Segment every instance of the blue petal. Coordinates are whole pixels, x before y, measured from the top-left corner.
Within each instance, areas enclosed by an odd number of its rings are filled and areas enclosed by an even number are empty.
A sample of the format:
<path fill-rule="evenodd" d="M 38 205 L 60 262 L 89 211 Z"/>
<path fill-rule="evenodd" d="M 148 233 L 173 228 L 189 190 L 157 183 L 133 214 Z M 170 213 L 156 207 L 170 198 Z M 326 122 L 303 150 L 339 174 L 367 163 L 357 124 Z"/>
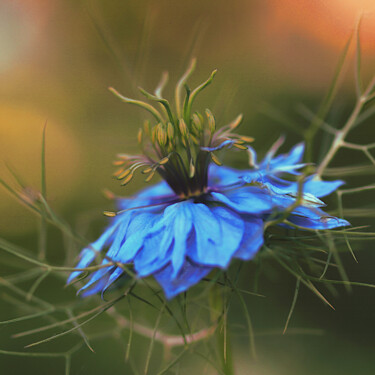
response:
<path fill-rule="evenodd" d="M 120 210 L 125 209 L 153 204 L 160 202 L 169 200 L 175 196 L 172 190 L 166 182 L 164 181 L 147 188 L 140 191 L 135 197 L 129 198 L 121 198 L 116 200 L 117 205 Z"/>
<path fill-rule="evenodd" d="M 162 268 L 170 261 L 171 257 L 172 248 L 173 236 L 170 230 L 166 230 L 151 234 L 146 238 L 144 242 L 143 247 L 137 254 L 134 259 L 134 267 L 137 272 L 138 276 L 143 277 L 147 276 L 153 273 Z"/>
<path fill-rule="evenodd" d="M 252 186 L 229 190 L 222 193 L 212 192 L 211 191 L 209 199 L 223 203 L 237 212 L 246 214 L 261 215 L 271 213 L 273 209 L 280 207 L 284 207 L 284 208 L 293 203 L 293 198 L 285 196 L 277 195 L 272 194 L 269 190 Z"/>
<path fill-rule="evenodd" d="M 161 196 L 164 196 L 173 194 L 173 191 L 167 183 L 164 180 L 154 185 L 149 187 L 142 190 L 137 194 L 137 198 L 150 198 L 152 199 L 157 198 Z"/>
<path fill-rule="evenodd" d="M 164 215 L 163 221 L 167 227 L 173 228 L 173 232 L 174 244 L 172 252 L 172 256 L 173 276 L 176 276 L 184 262 L 186 253 L 186 243 L 193 226 L 195 205 L 191 200 L 177 203 L 166 208 Z"/>
<path fill-rule="evenodd" d="M 320 230 L 325 229 L 331 229 L 344 226 L 350 226 L 350 223 L 346 220 L 335 217 L 329 215 L 323 211 L 317 208 L 297 207 L 299 208 L 295 209 L 288 219 L 292 223 L 305 228 Z"/>
<path fill-rule="evenodd" d="M 134 257 L 143 245 L 145 238 L 149 235 L 150 229 L 158 218 L 159 214 L 152 214 L 148 212 L 137 212 L 133 219 L 130 221 L 128 231 L 129 235 L 127 237 L 125 241 L 116 254 L 115 254 L 110 258 L 123 263 L 127 263 L 133 260 Z"/>
<path fill-rule="evenodd" d="M 260 168 L 278 169 L 287 166 L 291 166 L 297 164 L 299 164 L 302 160 L 305 147 L 304 142 L 296 145 L 291 149 L 289 153 L 280 155 L 272 159 L 273 153 L 272 149 L 268 152 L 266 156 L 260 164 Z"/>
<path fill-rule="evenodd" d="M 117 226 L 116 226 L 111 226 L 107 228 L 103 234 L 94 242 L 90 246 L 83 249 L 80 254 L 80 260 L 75 268 L 86 268 L 91 264 L 111 238 Z M 82 271 L 73 271 L 70 275 L 66 283 L 70 283 L 71 281 L 82 273 Z"/>
<path fill-rule="evenodd" d="M 218 166 L 215 164 L 211 164 L 209 168 L 209 174 L 208 172 L 209 180 L 209 186 L 227 185 L 238 182 L 239 180 L 247 171 L 243 170 L 239 170 L 224 166 Z"/>
<path fill-rule="evenodd" d="M 104 276 L 105 281 L 103 285 L 104 286 L 107 282 L 108 276 L 115 267 L 113 265 L 112 267 L 108 267 L 102 268 L 96 271 L 91 275 L 90 280 L 89 282 L 85 284 L 82 288 L 78 290 L 77 294 L 78 294 L 87 289 L 90 289 L 95 283 L 99 283 L 102 284 L 103 278 Z M 109 261 L 105 259 L 104 259 L 102 263 L 104 265 L 109 263 Z"/>
<path fill-rule="evenodd" d="M 87 284 L 86 286 L 85 286 L 78 291 L 77 294 L 83 291 L 82 296 L 82 297 L 86 297 L 102 292 L 103 289 L 107 282 L 108 276 L 108 274 L 107 273 L 107 277 L 99 279 L 97 283 L 93 285 L 91 283 L 89 289 Z"/>
<path fill-rule="evenodd" d="M 217 151 L 222 149 L 227 146 L 230 147 L 237 141 L 231 140 L 224 140 L 220 145 L 213 147 L 201 147 L 201 150 L 209 152 Z"/>
<path fill-rule="evenodd" d="M 189 248 L 188 255 L 194 262 L 201 265 L 214 266 L 224 268 L 228 267 L 230 261 L 236 251 L 240 246 L 244 233 L 244 225 L 243 220 L 239 215 L 225 207 L 218 206 L 209 208 L 213 217 L 208 220 L 203 216 L 195 215 L 195 230 L 196 242 Z M 216 222 L 219 224 L 217 227 Z"/>
<path fill-rule="evenodd" d="M 243 260 L 248 260 L 252 259 L 259 250 L 264 243 L 263 234 L 263 220 L 249 216 L 244 217 L 244 235 L 242 239 L 241 243 L 237 251 L 235 252 L 234 257 Z"/>
<path fill-rule="evenodd" d="M 209 267 L 200 266 L 188 261 L 186 261 L 183 266 L 175 277 L 172 277 L 174 271 L 171 265 L 166 266 L 165 268 L 158 272 L 154 274 L 155 278 L 164 290 L 167 299 L 170 299 L 182 292 L 186 291 L 188 289 L 192 286 L 196 284 L 203 278 L 208 275 L 213 268 Z"/>
<path fill-rule="evenodd" d="M 104 286 L 102 290 L 102 294 L 103 293 L 107 290 L 109 286 L 115 282 L 124 272 L 120 267 L 117 267 L 111 274 L 107 282 Z"/>
<path fill-rule="evenodd" d="M 317 197 L 323 197 L 330 194 L 336 190 L 345 183 L 345 182 L 341 180 L 329 181 L 323 181 L 319 180 L 314 176 L 313 176 L 307 180 L 304 185 L 304 191 L 308 192 L 316 196 Z"/>

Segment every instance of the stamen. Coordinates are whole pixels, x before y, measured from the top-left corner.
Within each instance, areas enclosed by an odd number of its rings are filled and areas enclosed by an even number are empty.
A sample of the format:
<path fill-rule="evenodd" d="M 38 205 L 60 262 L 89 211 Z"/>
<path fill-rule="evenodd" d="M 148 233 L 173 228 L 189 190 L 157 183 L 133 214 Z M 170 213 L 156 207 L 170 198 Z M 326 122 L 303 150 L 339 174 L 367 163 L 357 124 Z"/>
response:
<path fill-rule="evenodd" d="M 142 171 L 143 174 L 147 174 L 151 172 L 153 169 L 152 167 L 149 167 Z"/>
<path fill-rule="evenodd" d="M 211 152 L 210 155 L 212 160 L 216 165 L 221 166 L 222 164 L 222 163 L 217 157 L 214 153 Z"/>
<path fill-rule="evenodd" d="M 132 179 L 134 175 L 132 171 L 125 179 L 121 184 L 123 186 L 124 186 L 129 183 Z"/>
<path fill-rule="evenodd" d="M 153 171 L 146 177 L 145 182 L 149 182 L 153 177 L 155 173 L 155 171 Z"/>
<path fill-rule="evenodd" d="M 125 171 L 116 177 L 120 180 L 126 177 L 131 173 L 132 173 L 132 170 L 130 169 L 129 169 L 125 170 Z"/>
<path fill-rule="evenodd" d="M 163 165 L 167 163 L 169 161 L 169 157 L 165 157 L 158 162 L 159 165 Z"/>
<path fill-rule="evenodd" d="M 247 147 L 242 145 L 243 144 L 235 143 L 234 142 L 233 146 L 241 150 L 247 150 Z"/>
<path fill-rule="evenodd" d="M 213 134 L 214 133 L 216 129 L 216 125 L 214 116 L 213 115 L 209 109 L 206 109 L 205 112 L 207 116 L 208 120 L 208 127 L 211 134 Z"/>
<path fill-rule="evenodd" d="M 189 177 L 192 178 L 194 177 L 195 173 L 195 167 L 192 159 L 190 160 L 189 171 Z"/>
<path fill-rule="evenodd" d="M 125 160 L 117 160 L 112 163 L 114 166 L 119 166 L 125 164 Z"/>
<path fill-rule="evenodd" d="M 124 172 L 124 168 L 121 168 L 117 170 L 113 175 L 114 177 L 118 177 L 122 173 Z"/>
<path fill-rule="evenodd" d="M 124 154 L 119 155 L 120 160 L 114 164 L 122 167 L 114 173 L 124 186 L 131 181 L 137 169 L 142 168 L 142 174 L 146 175 L 145 182 L 150 182 L 156 172 L 166 181 L 176 195 L 184 199 L 201 196 L 207 192 L 208 176 L 208 169 L 211 161 L 218 165 L 223 165 L 218 157 L 213 153 L 225 148 L 235 147 L 241 150 L 247 150 L 246 144 L 254 140 L 250 137 L 235 134 L 231 131 L 237 128 L 242 120 L 242 114 L 224 128 L 217 130 L 215 117 L 209 109 L 205 109 L 205 117 L 198 112 L 192 113 L 192 107 L 195 99 L 200 92 L 211 83 L 216 73 L 215 69 L 208 78 L 191 92 L 186 82 L 194 69 L 196 60 L 192 60 L 188 69 L 178 82 L 175 91 L 175 106 L 176 112 L 172 112 L 172 108 L 167 100 L 162 97 L 162 92 L 167 82 L 168 74 L 164 73 L 153 95 L 140 87 L 141 92 L 147 99 L 158 103 L 161 107 L 161 113 L 148 103 L 127 98 L 111 88 L 112 92 L 124 102 L 137 105 L 145 109 L 155 117 L 157 123 L 151 124 L 146 120 L 136 136 L 144 156 L 132 156 Z M 182 92 L 185 87 L 186 93 L 184 100 L 182 100 Z"/>
<path fill-rule="evenodd" d="M 254 138 L 247 136 L 242 136 L 241 134 L 240 139 L 242 140 L 246 143 L 252 143 L 254 140 Z"/>
<path fill-rule="evenodd" d="M 139 144 L 143 143 L 142 142 L 143 135 L 143 131 L 141 127 L 138 132 L 137 139 Z"/>
<path fill-rule="evenodd" d="M 237 128 L 241 123 L 243 119 L 243 115 L 241 114 L 237 116 L 233 122 L 232 122 L 228 125 L 231 130 L 233 130 Z"/>

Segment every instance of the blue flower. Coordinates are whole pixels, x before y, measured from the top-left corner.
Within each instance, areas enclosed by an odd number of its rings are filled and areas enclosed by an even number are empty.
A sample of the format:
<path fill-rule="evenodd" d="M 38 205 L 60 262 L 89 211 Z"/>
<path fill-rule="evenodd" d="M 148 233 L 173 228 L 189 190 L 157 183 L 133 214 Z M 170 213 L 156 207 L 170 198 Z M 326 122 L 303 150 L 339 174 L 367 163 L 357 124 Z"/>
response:
<path fill-rule="evenodd" d="M 86 268 L 100 257 L 103 267 L 92 273 L 88 282 L 80 290 L 84 296 L 104 291 L 125 273 L 121 265 L 130 265 L 140 279 L 152 275 L 162 287 L 167 298 L 171 298 L 188 289 L 210 273 L 215 268 L 226 269 L 233 259 L 251 260 L 262 247 L 265 223 L 280 218 L 288 211 L 287 222 L 281 219 L 279 224 L 317 230 L 328 229 L 350 225 L 347 221 L 329 215 L 322 210 L 324 203 L 319 199 L 337 189 L 344 182 L 340 181 L 325 182 L 312 175 L 298 182 L 302 176 L 304 144 L 300 144 L 292 148 L 289 153 L 275 156 L 282 139 L 274 145 L 261 162 L 257 163 L 255 150 L 246 144 L 252 140 L 233 133 L 241 121 L 237 119 L 226 127 L 217 131 L 212 113 L 206 110 L 207 124 L 199 113 L 191 114 L 188 94 L 183 107 L 176 98 L 177 114 L 173 115 L 167 101 L 162 101 L 160 89 L 156 96 L 146 93 L 149 99 L 161 102 L 166 110 L 165 118 L 157 112 L 152 114 L 160 121 L 151 129 L 148 123 L 138 137 L 145 155 L 139 156 L 120 155 L 118 164 L 122 166 L 116 175 L 126 183 L 130 181 L 136 169 L 143 167 L 148 182 L 155 172 L 159 173 L 163 181 L 138 193 L 134 198 L 117 198 L 118 213 L 113 213 L 109 226 L 99 238 L 81 252 L 77 268 Z M 212 164 L 211 160 L 220 164 L 215 152 L 225 147 L 248 151 L 251 169 L 238 170 Z M 80 275 L 83 271 L 75 271 L 69 276 L 68 283 Z M 150 109 L 142 102 L 135 102 L 145 108 Z M 144 140 L 144 135 L 150 137 L 147 144 Z M 121 95 L 122 100 L 134 103 Z"/>

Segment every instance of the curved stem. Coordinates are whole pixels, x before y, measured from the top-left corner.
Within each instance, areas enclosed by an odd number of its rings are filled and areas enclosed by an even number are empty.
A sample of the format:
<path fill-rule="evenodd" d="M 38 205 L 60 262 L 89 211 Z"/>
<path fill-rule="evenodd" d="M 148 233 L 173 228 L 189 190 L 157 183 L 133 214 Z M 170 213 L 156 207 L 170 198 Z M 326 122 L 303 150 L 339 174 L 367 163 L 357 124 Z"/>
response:
<path fill-rule="evenodd" d="M 164 333 L 160 331 L 155 331 L 151 328 L 147 327 L 135 322 L 132 322 L 117 312 L 113 306 L 111 309 L 107 310 L 107 314 L 111 316 L 117 323 L 121 329 L 131 329 L 135 332 L 142 336 L 152 339 L 152 338 L 167 347 L 170 348 L 178 346 L 183 346 L 187 344 L 191 344 L 195 342 L 203 340 L 211 336 L 215 331 L 217 327 L 213 325 L 213 326 L 201 330 L 191 334 L 185 335 L 185 337 L 178 335 L 172 335 Z"/>
<path fill-rule="evenodd" d="M 316 173 L 320 177 L 337 152 L 345 143 L 345 139 L 347 135 L 354 125 L 363 107 L 368 101 L 370 97 L 371 92 L 375 85 L 375 77 L 374 77 L 363 94 L 363 95 L 359 97 L 353 110 L 350 116 L 345 124 L 341 130 L 336 133 L 334 140 L 330 149 L 323 160 L 320 164 Z"/>

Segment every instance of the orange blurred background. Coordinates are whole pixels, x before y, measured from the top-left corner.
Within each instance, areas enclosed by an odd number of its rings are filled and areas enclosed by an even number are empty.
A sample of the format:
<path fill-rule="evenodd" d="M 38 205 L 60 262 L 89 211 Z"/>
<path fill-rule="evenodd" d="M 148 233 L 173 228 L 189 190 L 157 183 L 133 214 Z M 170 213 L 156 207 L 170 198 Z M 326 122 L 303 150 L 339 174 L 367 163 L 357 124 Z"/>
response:
<path fill-rule="evenodd" d="M 84 236 L 93 241 L 104 226 L 103 210 L 113 209 L 112 203 L 104 197 L 103 188 L 121 195 L 130 195 L 144 185 L 141 178 L 123 189 L 112 177 L 116 153 L 137 153 L 136 133 L 145 115 L 140 109 L 123 104 L 107 90 L 111 85 L 127 96 L 141 98 L 136 87 L 154 90 L 164 69 L 170 72 L 170 84 L 165 91 L 170 96 L 174 83 L 195 55 L 198 59 L 198 66 L 191 80 L 191 87 L 201 83 L 215 67 L 219 70 L 214 82 L 200 97 L 200 103 L 212 109 L 220 126 L 243 112 L 245 119 L 240 133 L 255 136 L 254 146 L 261 156 L 281 134 L 287 135 L 285 149 L 302 140 L 303 127 L 310 121 L 299 110 L 304 104 L 315 114 L 332 80 L 341 53 L 361 14 L 362 65 L 364 82 L 375 72 L 375 0 L 203 0 L 197 1 L 155 0 L 0 0 L 0 177 L 28 199 L 35 199 L 41 188 L 40 160 L 43 127 L 46 123 L 47 200 L 55 211 Z M 329 310 L 310 292 L 301 290 L 291 324 L 327 334 L 281 335 L 294 293 L 295 280 L 274 267 L 262 269 L 262 292 L 270 298 L 249 299 L 249 310 L 252 316 L 260 360 L 252 366 L 252 375 L 343 375 L 375 373 L 373 333 L 375 308 L 372 289 L 358 287 L 351 295 L 340 290 L 340 298 L 332 291 L 336 311 Z M 0 188 L 0 237 L 34 250 L 39 221 L 4 190 Z M 74 374 L 116 374 L 125 366 L 123 342 L 103 338 L 95 342 L 96 354 L 84 349 L 73 358 Z M 338 95 L 326 120 L 334 126 L 342 126 L 355 101 L 354 64 L 355 44 L 353 40 Z M 15 374 L 33 373 L 38 374 L 64 373 L 63 360 L 7 357 L 0 354 L 0 371 Z M 351 280 L 374 283 L 372 240 L 356 245 L 355 251 L 360 263 L 355 263 L 349 254 L 342 256 Z M 242 307 L 235 306 L 230 315 L 238 375 L 249 375 L 248 337 L 244 333 Z M 51 264 L 62 264 L 64 242 L 59 232 L 49 228 L 47 257 Z M 368 195 L 352 196 L 345 203 L 367 208 L 370 217 L 353 218 L 353 225 L 369 225 L 373 220 L 373 190 Z M 63 289 L 64 278 L 59 285 L 42 281 L 41 290 L 53 301 L 68 293 L 80 305 L 72 287 Z M 368 121 L 350 135 L 359 143 L 373 142 L 375 135 L 373 124 Z M 23 344 L 10 337 L 17 329 L 1 326 L 1 348 L 24 350 Z M 369 163 L 361 154 L 345 150 L 345 156 L 339 154 L 337 166 Z M 244 274 L 245 288 L 252 290 L 256 264 L 248 261 Z M 18 308 L 5 303 L 0 310 L 0 321 L 22 314 Z M 373 183 L 372 177 L 355 175 L 345 180 L 349 187 Z M 142 365 L 145 357 L 145 341 L 136 340 L 132 354 Z M 316 161 L 330 140 L 324 132 L 316 151 Z M 7 256 L 3 251 L 0 255 L 1 277 L 12 270 L 4 260 Z M 187 356 L 185 371 L 200 373 L 197 363 Z M 57 352 L 66 351 L 65 340 L 56 340 Z M 68 243 L 69 255 L 74 257 L 80 247 Z M 246 160 L 239 158 L 229 160 L 238 167 L 246 165 Z M 25 188 L 21 189 L 8 167 L 18 175 Z M 203 362 L 208 374 L 216 373 L 200 358 Z M 330 197 L 332 203 L 329 208 L 336 207 L 335 197 Z M 45 346 L 41 350 L 52 351 L 55 347 Z M 31 320 L 29 328 L 35 328 L 38 324 Z M 135 317 L 147 322 L 148 316 Z M 15 260 L 9 255 L 10 265 Z M 97 320 L 90 328 L 96 329 Z"/>
<path fill-rule="evenodd" d="M 134 89 L 137 85 L 154 86 L 165 68 L 176 78 L 192 56 L 198 56 L 197 80 L 215 67 L 220 69 L 214 92 L 220 93 L 215 99 L 224 119 L 243 110 L 250 124 L 261 102 L 271 100 L 288 88 L 293 91 L 304 90 L 305 95 L 323 95 L 332 77 L 339 55 L 358 19 L 359 14 L 363 12 L 361 32 L 364 72 L 371 70 L 375 55 L 375 3 L 370 0 L 344 0 L 224 1 L 176 2 L 172 0 L 128 2 L 78 1 L 74 2 L 38 0 L 3 0 L 0 5 L 0 69 L 1 75 L 0 98 L 0 142 L 1 174 L 5 179 L 10 178 L 3 161 L 14 167 L 35 190 L 39 189 L 41 135 L 43 126 L 47 121 L 48 179 L 50 198 L 57 209 L 62 209 L 78 199 L 90 208 L 95 200 L 105 205 L 100 191 L 105 187 L 116 190 L 118 186 L 110 179 L 112 159 L 127 146 L 132 150 L 135 132 L 142 114 L 117 102 L 106 90 L 111 84 L 128 95 L 137 95 Z M 0 192 L 0 210 L 8 213 L 0 221 L 0 231 L 14 233 L 27 231 L 33 228 L 27 214 L 22 215 L 19 207 L 6 193 Z M 344 84 L 348 91 L 353 89 L 353 74 L 347 74 Z M 19 225 L 21 215 L 25 221 Z"/>
<path fill-rule="evenodd" d="M 197 56 L 200 62 L 197 77 L 204 77 L 210 69 L 218 67 L 220 75 L 217 83 L 219 112 L 225 112 L 221 100 L 232 98 L 232 108 L 226 116 L 245 110 L 248 121 L 252 120 L 260 102 L 270 100 L 288 87 L 294 90 L 323 94 L 333 74 L 338 57 L 356 23 L 359 13 L 364 10 L 361 32 L 364 57 L 364 71 L 371 69 L 375 54 L 375 29 L 374 4 L 372 0 L 321 1 L 295 0 L 273 1 L 215 1 L 185 2 L 166 1 L 113 2 L 87 1 L 70 2 L 41 0 L 27 1 L 3 0 L 0 5 L 0 69 L 1 75 L 0 98 L 0 144 L 1 174 L 5 179 L 10 178 L 4 162 L 14 167 L 34 189 L 39 190 L 41 136 L 43 125 L 47 122 L 48 179 L 50 199 L 57 209 L 62 209 L 76 200 L 82 200 L 88 207 L 92 198 L 104 204 L 100 192 L 104 186 L 117 189 L 110 178 L 112 158 L 127 146 L 131 147 L 141 113 L 118 103 L 107 91 L 108 85 L 114 85 L 128 95 L 136 95 L 134 88 L 138 85 L 155 85 L 161 72 L 166 69 L 174 76 L 179 74 L 192 56 Z M 19 233 L 33 229 L 33 219 L 1 190 L 0 195 L 0 211 L 10 213 L 0 220 L 0 232 Z M 349 73 L 346 82 L 350 90 L 353 86 L 352 77 Z"/>

